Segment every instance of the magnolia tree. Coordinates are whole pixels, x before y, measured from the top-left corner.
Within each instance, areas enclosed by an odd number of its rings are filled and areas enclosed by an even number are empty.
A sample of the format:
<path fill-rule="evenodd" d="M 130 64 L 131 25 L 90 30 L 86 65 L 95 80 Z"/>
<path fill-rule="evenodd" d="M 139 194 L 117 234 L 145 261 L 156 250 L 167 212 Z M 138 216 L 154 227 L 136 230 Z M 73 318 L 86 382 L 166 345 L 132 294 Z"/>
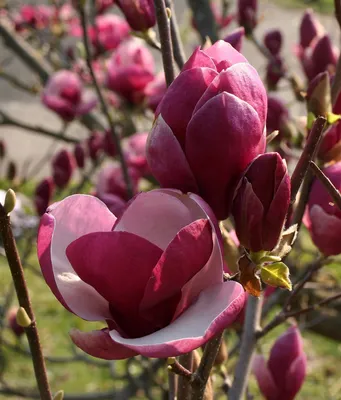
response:
<path fill-rule="evenodd" d="M 341 288 L 334 285 L 333 292 L 321 297 L 317 289 L 324 269 L 341 251 L 341 121 L 341 68 L 338 51 L 311 9 L 303 13 L 294 52 L 302 68 L 302 83 L 289 68 L 282 54 L 282 33 L 277 29 L 269 30 L 262 39 L 256 32 L 260 19 L 257 0 L 222 1 L 212 4 L 206 0 L 188 1 L 193 32 L 200 43 L 186 56 L 182 45 L 188 36 L 180 35 L 172 0 L 74 0 L 70 2 L 55 0 L 49 5 L 24 5 L 18 8 L 9 2 L 0 13 L 0 35 L 5 46 L 34 72 L 38 83 L 32 87 L 11 73 L 9 60 L 1 59 L 0 77 L 21 90 L 40 97 L 42 105 L 61 118 L 62 131 L 30 125 L 0 109 L 0 123 L 53 138 L 53 149 L 35 167 L 35 174 L 20 174 L 6 147 L 6 135 L 0 143 L 0 155 L 4 186 L 13 188 L 2 194 L 0 213 L 2 244 L 12 274 L 18 305 L 12 301 L 13 289 L 1 301 L 2 327 L 8 327 L 18 337 L 26 333 L 29 349 L 23 341 L 11 345 L 0 329 L 1 351 L 11 348 L 33 360 L 37 389 L 9 384 L 2 370 L 0 375 L 1 391 L 8 395 L 46 399 L 95 399 L 162 398 L 184 400 L 253 398 L 255 381 L 266 400 L 292 400 L 298 396 L 308 371 L 301 330 L 309 328 L 341 341 L 340 333 L 325 319 L 308 324 L 317 308 L 331 309 L 341 295 Z M 63 362 L 62 358 L 50 356 L 40 343 L 38 329 L 45 324 L 34 316 L 24 272 L 38 259 L 42 276 L 55 297 L 59 318 L 64 316 L 62 307 L 85 321 L 98 321 L 96 328 L 89 322 L 84 331 L 68 325 L 69 343 L 80 350 L 64 362 L 78 361 L 111 369 L 112 377 L 123 382 L 108 393 L 64 394 L 62 382 L 51 389 L 45 363 Z M 254 44 L 267 64 L 263 78 L 242 53 L 245 39 Z M 269 332 L 283 324 L 282 334 L 270 340 L 270 355 L 259 352 Z M 293 116 L 286 104 L 292 96 L 307 107 L 305 114 Z M 83 140 L 71 135 L 68 127 L 77 124 L 89 135 Z M 36 185 L 29 199 L 20 200 L 28 183 Z M 341 2 L 335 0 L 336 17 L 341 27 Z M 157 73 L 154 59 L 160 55 L 164 68 Z M 293 92 L 281 97 L 282 83 Z M 40 182 L 34 177 L 42 170 L 48 172 Z M 57 140 L 66 146 L 55 152 Z M 315 246 L 306 246 L 309 234 Z M 53 331 L 65 328 L 56 324 Z M 306 327 L 300 316 L 305 315 Z"/>

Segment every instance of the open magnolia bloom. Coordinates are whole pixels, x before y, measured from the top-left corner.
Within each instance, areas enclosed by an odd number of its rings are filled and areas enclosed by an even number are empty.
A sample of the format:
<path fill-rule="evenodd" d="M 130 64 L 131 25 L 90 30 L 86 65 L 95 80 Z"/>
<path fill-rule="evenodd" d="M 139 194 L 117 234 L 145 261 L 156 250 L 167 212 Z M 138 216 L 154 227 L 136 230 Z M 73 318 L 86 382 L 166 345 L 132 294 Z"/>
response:
<path fill-rule="evenodd" d="M 57 298 L 67 309 L 85 320 L 96 321 L 106 321 L 108 328 L 89 332 L 71 331 L 71 337 L 75 344 L 90 355 L 106 359 L 123 359 L 139 354 L 152 357 L 168 357 L 186 353 L 202 345 L 233 322 L 245 304 L 244 291 L 239 283 L 230 281 L 223 282 L 223 264 L 219 233 L 213 213 L 202 199 L 194 194 L 184 195 L 178 190 L 162 189 L 139 194 L 130 203 L 118 220 L 99 199 L 86 195 L 73 195 L 51 206 L 42 218 L 38 236 L 38 254 L 42 270 L 46 281 Z"/>

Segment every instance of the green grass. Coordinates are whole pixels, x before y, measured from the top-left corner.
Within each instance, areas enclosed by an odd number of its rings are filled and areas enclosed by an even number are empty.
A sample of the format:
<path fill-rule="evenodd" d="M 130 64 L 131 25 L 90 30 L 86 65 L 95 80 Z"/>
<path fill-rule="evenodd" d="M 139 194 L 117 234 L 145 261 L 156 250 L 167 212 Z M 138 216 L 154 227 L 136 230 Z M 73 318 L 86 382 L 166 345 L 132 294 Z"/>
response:
<path fill-rule="evenodd" d="M 309 7 L 314 9 L 319 12 L 324 13 L 332 13 L 334 9 L 334 1 L 332 0 L 277 0 L 277 2 L 283 6 L 288 7 L 306 8 Z"/>

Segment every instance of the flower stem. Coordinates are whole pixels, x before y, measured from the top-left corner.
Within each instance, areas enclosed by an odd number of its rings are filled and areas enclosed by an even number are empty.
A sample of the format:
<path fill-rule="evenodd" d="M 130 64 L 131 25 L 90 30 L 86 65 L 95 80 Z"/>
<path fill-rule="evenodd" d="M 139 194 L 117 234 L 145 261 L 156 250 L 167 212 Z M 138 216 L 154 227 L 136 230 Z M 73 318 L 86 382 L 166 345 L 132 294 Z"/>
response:
<path fill-rule="evenodd" d="M 175 76 L 174 69 L 173 50 L 170 29 L 170 20 L 168 17 L 166 9 L 165 0 L 154 0 L 157 22 L 160 38 L 162 57 L 163 64 L 167 86 L 169 86 L 173 81 Z"/>
<path fill-rule="evenodd" d="M 234 380 L 229 392 L 229 400 L 239 400 L 244 398 L 251 369 L 251 363 L 254 350 L 256 345 L 262 307 L 262 299 L 250 295 L 248 298 L 244 327 L 241 340 L 240 356 L 235 369 Z"/>
<path fill-rule="evenodd" d="M 29 295 L 20 258 L 17 249 L 10 222 L 10 218 L 6 213 L 4 207 L 0 204 L 0 232 L 2 237 L 3 243 L 15 288 L 20 307 L 24 308 L 29 317 L 32 322 L 25 330 L 29 344 L 37 383 L 40 396 L 42 400 L 52 400 L 52 396 L 50 391 L 44 359 L 41 347 L 34 314 Z"/>

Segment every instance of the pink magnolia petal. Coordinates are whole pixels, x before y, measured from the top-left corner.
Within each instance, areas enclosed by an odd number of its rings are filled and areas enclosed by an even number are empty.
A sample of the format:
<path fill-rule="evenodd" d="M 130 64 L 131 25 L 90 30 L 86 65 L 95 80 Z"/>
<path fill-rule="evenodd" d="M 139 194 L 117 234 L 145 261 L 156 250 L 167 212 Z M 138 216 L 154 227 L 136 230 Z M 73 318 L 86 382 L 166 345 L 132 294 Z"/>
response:
<path fill-rule="evenodd" d="M 277 400 L 280 395 L 278 389 L 275 384 L 272 377 L 270 370 L 268 368 L 266 361 L 263 356 L 259 355 L 255 355 L 253 359 L 252 370 L 255 376 L 259 386 L 260 390 L 266 399 L 267 400 Z"/>
<path fill-rule="evenodd" d="M 176 294 L 180 293 L 181 289 L 207 262 L 212 252 L 212 232 L 210 222 L 206 219 L 202 219 L 194 222 L 180 230 L 165 251 L 155 267 L 149 280 L 141 303 L 141 310 L 149 309 Z"/>
<path fill-rule="evenodd" d="M 66 249 L 71 242 L 84 235 L 96 231 L 110 231 L 115 222 L 116 218 L 101 201 L 94 197 L 86 195 L 74 195 L 68 197 L 62 201 L 51 206 L 48 210 L 49 217 L 53 219 L 54 229 L 51 236 L 51 229 L 42 224 L 38 237 L 38 254 L 42 255 L 47 251 L 46 242 L 50 242 L 50 255 L 39 259 L 45 276 L 53 274 L 57 289 L 70 310 L 82 318 L 89 320 L 102 320 L 106 318 L 111 318 L 108 307 L 107 301 L 97 293 L 97 291 L 87 284 L 81 281 L 69 262 L 66 256 Z M 46 260 L 51 260 L 47 264 Z M 42 250 L 45 246 L 45 252 Z"/>
<path fill-rule="evenodd" d="M 186 131 L 187 125 L 191 117 L 196 104 L 208 86 L 217 75 L 216 71 L 210 68 L 192 68 L 181 73 L 170 86 L 158 107 L 156 114 L 161 114 L 164 119 L 169 126 L 181 145 L 183 145 L 185 141 Z"/>
<path fill-rule="evenodd" d="M 288 372 L 287 371 L 285 386 L 286 400 L 293 400 L 300 389 L 304 381 L 306 375 L 307 365 L 307 359 L 305 354 L 303 353 L 293 361 Z"/>
<path fill-rule="evenodd" d="M 121 217 L 114 226 L 114 231 L 124 231 L 133 233 L 144 238 L 157 246 L 164 251 L 178 232 L 184 227 L 197 219 L 206 218 L 206 214 L 195 201 L 191 200 L 188 196 L 174 190 L 164 189 L 158 189 L 145 193 L 140 193 L 127 208 Z"/>
<path fill-rule="evenodd" d="M 185 192 L 191 191 L 195 192 L 198 190 L 196 182 L 183 151 L 178 141 L 169 127 L 164 120 L 160 114 L 155 122 L 153 128 L 148 137 L 147 146 L 147 160 L 150 168 L 153 174 L 163 187 L 173 187 Z M 163 149 L 167 149 L 167 156 L 164 155 Z"/>
<path fill-rule="evenodd" d="M 205 266 L 182 287 L 181 294 L 181 298 L 178 304 L 174 316 L 175 320 L 200 294 L 206 288 L 222 282 L 223 280 L 223 267 L 222 248 L 216 235 L 213 235 L 213 247 L 212 252 Z"/>
<path fill-rule="evenodd" d="M 256 70 L 248 63 L 239 63 L 238 65 L 233 65 L 226 70 L 222 72 L 214 79 L 197 104 L 193 113 L 194 113 L 204 105 L 207 101 L 221 92 L 224 91 L 232 94 L 251 105 L 257 112 L 264 130 L 266 120 L 267 100 L 266 90 Z"/>
<path fill-rule="evenodd" d="M 203 51 L 202 51 L 199 46 L 193 53 L 188 60 L 184 65 L 181 71 L 182 72 L 183 72 L 190 69 L 198 67 L 205 67 L 210 68 L 214 70 L 216 70 L 216 68 L 215 64 L 211 58 Z"/>
<path fill-rule="evenodd" d="M 265 135 L 260 123 L 258 115 L 254 109 L 247 103 L 233 95 L 223 92 L 210 100 L 195 113 L 188 125 L 186 139 L 186 153 L 191 169 L 196 177 L 200 192 L 212 208 L 218 219 L 225 219 L 231 206 L 234 190 L 244 170 L 254 157 L 265 150 Z M 209 135 L 207 129 L 208 125 L 210 129 Z M 236 152 L 236 148 L 241 150 Z"/>
<path fill-rule="evenodd" d="M 109 334 L 109 330 L 107 329 L 90 331 L 91 332 L 82 332 L 74 328 L 70 333 L 71 338 L 74 344 L 82 350 L 91 356 L 103 359 L 110 360 L 117 360 L 129 358 L 137 355 L 137 353 L 117 343 L 112 340 Z"/>
<path fill-rule="evenodd" d="M 202 292 L 195 303 L 188 309 L 176 320 L 166 327 L 152 334 L 141 338 L 131 339 L 122 338 L 115 330 L 110 331 L 110 336 L 114 341 L 127 347 L 147 357 L 164 357 L 175 356 L 186 353 L 201 346 L 214 336 L 233 323 L 244 305 L 245 298 L 244 291 L 239 283 L 229 281 L 211 287 Z"/>
<path fill-rule="evenodd" d="M 227 62 L 229 67 L 230 66 L 237 63 L 242 63 L 247 62 L 246 58 L 240 53 L 236 50 L 228 43 L 222 40 L 219 40 L 213 45 L 204 51 L 206 54 L 214 59 L 215 63 L 218 64 L 223 61 Z"/>
<path fill-rule="evenodd" d="M 97 104 L 97 98 L 95 94 L 89 91 L 85 91 L 82 95 L 82 99 L 80 103 L 78 105 L 76 109 L 77 115 L 82 115 L 87 113 L 93 109 Z"/>
<path fill-rule="evenodd" d="M 68 258 L 79 277 L 94 288 L 110 303 L 110 309 L 117 324 L 129 335 L 137 335 L 151 328 L 143 326 L 143 321 L 138 320 L 140 304 L 149 278 L 162 253 L 161 249 L 144 239 L 131 233 L 125 232 L 95 232 L 83 236 L 71 243 L 66 250 Z"/>
<path fill-rule="evenodd" d="M 42 99 L 43 104 L 60 115 L 64 120 L 70 121 L 75 117 L 76 113 L 75 109 L 71 103 L 56 95 L 48 94 L 44 94 L 43 92 Z"/>

